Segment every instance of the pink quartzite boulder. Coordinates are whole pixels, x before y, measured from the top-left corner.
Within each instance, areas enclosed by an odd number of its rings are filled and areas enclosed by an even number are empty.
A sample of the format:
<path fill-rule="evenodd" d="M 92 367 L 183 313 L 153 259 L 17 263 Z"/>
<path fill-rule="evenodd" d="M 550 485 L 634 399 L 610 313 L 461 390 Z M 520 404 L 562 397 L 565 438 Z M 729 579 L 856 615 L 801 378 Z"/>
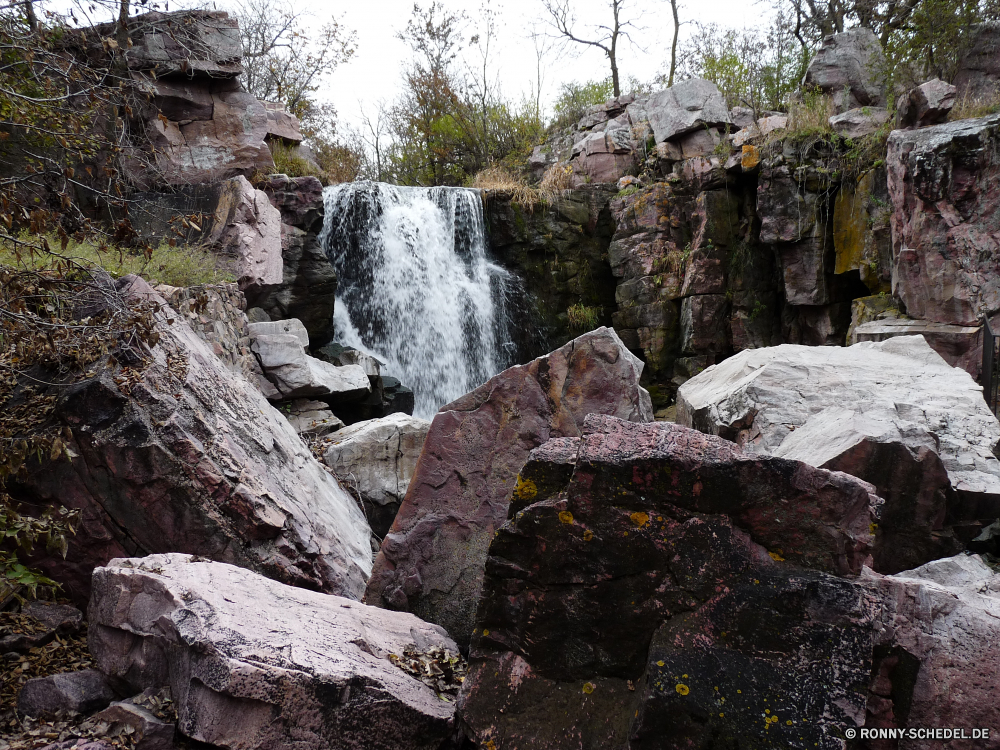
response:
<path fill-rule="evenodd" d="M 422 453 L 400 509 L 377 557 L 364 599 L 370 604 L 408 611 L 444 626 L 461 645 L 469 643 L 488 545 L 505 518 L 515 480 L 530 451 L 550 438 L 579 436 L 584 417 L 595 412 L 635 421 L 652 421 L 650 395 L 638 385 L 642 363 L 626 349 L 613 330 L 601 327 L 528 364 L 510 368 L 465 396 L 443 407 L 433 420 Z"/>
<path fill-rule="evenodd" d="M 286 586 L 240 568 L 176 553 L 136 559 L 118 559 L 95 571 L 89 615 L 89 647 L 99 668 L 137 690 L 168 685 L 177 707 L 179 731 L 192 739 L 235 750 L 438 750 L 451 733 L 454 706 L 421 681 L 394 665 L 389 657 L 411 650 L 425 654 L 438 649 L 457 655 L 457 647 L 440 627 L 422 622 L 413 615 L 369 607 L 352 600 Z"/>
<path fill-rule="evenodd" d="M 842 728 L 863 722 L 878 606 L 871 587 L 834 574 L 859 574 L 871 543 L 874 498 L 870 486 L 851 477 L 788 460 L 747 455 L 730 442 L 669 423 L 637 424 L 594 414 L 586 419 L 583 438 L 550 441 L 535 451 L 520 475 L 509 519 L 491 544 L 470 657 L 470 672 L 459 699 L 459 715 L 480 748 L 618 748 L 841 747 Z"/>
<path fill-rule="evenodd" d="M 983 314 L 991 316 L 1000 311 L 1000 131 L 1000 114 L 981 118 L 954 122 L 916 130 L 894 131 L 889 136 L 887 160 L 889 189 L 892 203 L 893 289 L 911 317 L 956 325 L 976 325 Z"/>
<path fill-rule="evenodd" d="M 215 242 L 223 253 L 235 256 L 239 288 L 248 295 L 256 296 L 281 285 L 283 277 L 282 242 L 281 231 L 282 219 L 280 211 L 272 205 L 264 191 L 255 189 L 245 177 L 239 176 L 224 182 L 216 208 L 212 232 L 208 238 L 210 242 Z"/>
<path fill-rule="evenodd" d="M 1000 679 L 1000 575 L 979 556 L 963 554 L 927 563 L 916 569 L 885 577 L 866 571 L 865 579 L 875 583 L 884 605 L 877 636 L 866 720 L 867 727 L 961 727 L 970 735 L 973 728 L 991 728 L 990 738 L 951 741 L 946 744 L 959 750 L 995 750 L 1000 747 L 1000 711 L 996 698 L 996 687 Z M 898 748 L 922 747 L 918 742 L 899 743 Z"/>
<path fill-rule="evenodd" d="M 370 529 L 356 503 L 311 454 L 289 423 L 243 375 L 232 372 L 171 308 L 141 278 L 125 276 L 111 292 L 128 305 L 144 298 L 163 305 L 155 320 L 159 340 L 145 369 L 101 373 L 61 390 L 54 414 L 67 431 L 71 458 L 45 459 L 8 488 L 14 499 L 79 509 L 83 513 L 65 560 L 56 552 L 36 562 L 74 598 L 87 599 L 93 569 L 113 558 L 137 554 L 180 551 L 246 567 L 287 583 L 359 599 L 371 568 Z M 116 353 L 120 360 L 138 356 L 128 349 Z M 130 383 L 121 376 L 139 372 Z"/>

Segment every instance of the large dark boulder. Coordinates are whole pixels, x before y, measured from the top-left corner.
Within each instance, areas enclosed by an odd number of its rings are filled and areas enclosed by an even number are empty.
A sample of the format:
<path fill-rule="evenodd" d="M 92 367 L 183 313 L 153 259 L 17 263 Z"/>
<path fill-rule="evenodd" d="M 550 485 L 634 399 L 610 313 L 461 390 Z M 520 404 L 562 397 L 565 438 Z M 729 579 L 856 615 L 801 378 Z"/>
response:
<path fill-rule="evenodd" d="M 578 338 L 547 356 L 502 372 L 471 393 L 443 407 L 434 418 L 404 500 L 377 557 L 365 596 L 366 603 L 407 611 L 444 626 L 460 645 L 468 645 L 489 542 L 506 518 L 516 477 L 531 450 L 551 438 L 579 436 L 584 417 L 595 412 L 637 421 L 652 421 L 649 394 L 638 385 L 642 363 L 627 350 L 612 329 L 602 328 Z"/>
<path fill-rule="evenodd" d="M 859 574 L 873 539 L 870 528 L 878 501 L 868 485 L 849 476 L 778 458 L 748 456 L 732 443 L 669 423 L 638 424 L 594 414 L 586 419 L 583 438 L 550 441 L 533 452 L 513 494 L 532 498 L 516 504 L 491 545 L 470 657 L 470 672 L 460 697 L 459 715 L 481 747 L 632 748 L 838 747 L 843 728 L 863 721 L 878 607 L 867 586 L 836 574 Z"/>

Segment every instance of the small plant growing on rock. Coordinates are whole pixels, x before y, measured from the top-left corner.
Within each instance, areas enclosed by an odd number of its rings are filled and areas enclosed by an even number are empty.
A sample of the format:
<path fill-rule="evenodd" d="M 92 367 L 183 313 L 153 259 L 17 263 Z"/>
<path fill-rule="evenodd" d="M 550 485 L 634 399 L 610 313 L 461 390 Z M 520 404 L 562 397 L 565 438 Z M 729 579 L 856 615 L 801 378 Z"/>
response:
<path fill-rule="evenodd" d="M 582 304 L 573 304 L 568 308 L 567 313 L 570 329 L 578 331 L 588 331 L 597 328 L 599 325 L 602 309 L 597 307 L 590 307 Z"/>

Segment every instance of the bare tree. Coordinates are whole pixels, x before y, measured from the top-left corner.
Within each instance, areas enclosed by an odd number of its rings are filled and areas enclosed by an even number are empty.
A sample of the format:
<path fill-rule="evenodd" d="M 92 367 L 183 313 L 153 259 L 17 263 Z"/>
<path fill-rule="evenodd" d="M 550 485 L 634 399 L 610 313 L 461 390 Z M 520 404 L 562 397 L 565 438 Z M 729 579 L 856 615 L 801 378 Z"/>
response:
<path fill-rule="evenodd" d="M 680 24 L 678 10 L 678 0 L 670 0 L 674 28 L 671 49 L 670 66 L 668 80 L 668 87 L 673 87 L 677 61 L 677 53 L 679 32 Z"/>
<path fill-rule="evenodd" d="M 535 117 L 541 119 L 541 96 L 545 78 L 544 73 L 544 61 L 553 48 L 553 39 L 533 27 L 529 34 L 536 55 L 536 76 L 533 93 Z"/>
<path fill-rule="evenodd" d="M 374 159 L 374 178 L 378 181 L 385 181 L 387 173 L 385 158 L 386 143 L 390 136 L 389 108 L 384 100 L 379 100 L 376 104 L 376 109 L 373 116 L 369 116 L 361 105 L 361 117 L 364 127 L 359 136 Z"/>
<path fill-rule="evenodd" d="M 352 57 L 355 51 L 355 33 L 334 19 L 319 27 L 317 33 L 310 33 L 307 26 L 316 24 L 313 20 L 277 0 L 246 0 L 235 15 L 239 21 L 242 41 L 246 89 L 258 99 L 280 102 L 292 113 L 298 116 L 306 115 L 313 103 L 312 96 L 318 89 L 323 78 Z"/>
<path fill-rule="evenodd" d="M 621 95 L 618 59 L 619 43 L 622 38 L 632 41 L 628 30 L 635 27 L 632 22 L 622 20 L 622 11 L 628 0 L 608 0 L 607 5 L 611 15 L 610 24 L 595 24 L 589 29 L 590 33 L 579 30 L 579 23 L 572 8 L 573 0 L 542 0 L 543 6 L 548 15 L 547 22 L 556 32 L 557 37 L 569 42 L 594 47 L 603 51 L 610 63 L 614 97 Z"/>

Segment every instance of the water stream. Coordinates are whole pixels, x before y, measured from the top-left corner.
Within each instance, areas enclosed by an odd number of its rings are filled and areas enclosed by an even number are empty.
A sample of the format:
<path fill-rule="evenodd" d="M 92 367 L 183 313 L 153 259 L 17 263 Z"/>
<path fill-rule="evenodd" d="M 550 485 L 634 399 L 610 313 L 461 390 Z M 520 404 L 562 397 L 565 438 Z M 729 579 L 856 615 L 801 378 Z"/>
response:
<path fill-rule="evenodd" d="M 482 202 L 478 193 L 468 189 L 399 187 L 382 183 L 358 182 L 325 188 L 325 225 L 319 238 L 339 276 L 334 322 L 336 342 L 371 353 L 386 364 L 382 371 L 399 379 L 415 392 L 415 415 L 429 419 L 440 407 L 473 389 L 513 362 L 513 333 L 508 312 L 521 283 L 511 273 L 488 260 Z"/>

